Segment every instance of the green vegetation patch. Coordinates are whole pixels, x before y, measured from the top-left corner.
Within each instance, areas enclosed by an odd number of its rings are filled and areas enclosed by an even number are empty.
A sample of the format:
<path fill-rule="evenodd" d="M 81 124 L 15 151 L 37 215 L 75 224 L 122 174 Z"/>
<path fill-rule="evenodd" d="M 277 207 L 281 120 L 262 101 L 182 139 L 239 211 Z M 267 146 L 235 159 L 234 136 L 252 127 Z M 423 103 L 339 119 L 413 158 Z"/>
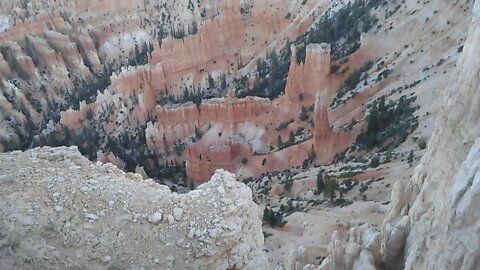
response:
<path fill-rule="evenodd" d="M 407 136 L 418 126 L 418 119 L 414 116 L 415 108 L 411 105 L 416 99 L 416 97 L 407 98 L 406 96 L 402 96 L 397 102 L 390 101 L 387 105 L 385 102 L 385 98 L 383 97 L 373 103 L 370 107 L 367 119 L 367 128 L 357 137 L 356 144 L 361 149 L 369 150 L 378 147 L 386 147 L 395 148 L 401 143 L 406 140 Z"/>

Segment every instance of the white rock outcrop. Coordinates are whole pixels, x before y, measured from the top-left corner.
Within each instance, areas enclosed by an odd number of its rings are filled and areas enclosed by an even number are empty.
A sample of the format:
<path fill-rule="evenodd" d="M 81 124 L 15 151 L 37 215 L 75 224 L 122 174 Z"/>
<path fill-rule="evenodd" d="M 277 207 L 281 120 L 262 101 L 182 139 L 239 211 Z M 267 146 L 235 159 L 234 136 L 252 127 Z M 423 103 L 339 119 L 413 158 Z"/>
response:
<path fill-rule="evenodd" d="M 352 229 L 346 239 L 340 239 L 334 233 L 329 249 L 329 255 L 320 266 L 308 269 L 404 269 L 408 270 L 423 269 L 455 269 L 471 270 L 480 269 L 480 208 L 480 132 L 480 1 L 476 1 L 473 14 L 473 20 L 465 46 L 445 93 L 445 104 L 438 119 L 435 131 L 429 144 L 428 149 L 410 180 L 397 182 L 392 191 L 390 208 L 387 214 L 381 233 L 373 233 L 363 228 Z"/>
<path fill-rule="evenodd" d="M 266 269 L 266 260 L 262 251 L 263 239 L 258 206 L 252 202 L 252 191 L 242 183 L 236 181 L 234 175 L 222 170 L 217 171 L 210 181 L 187 194 L 172 193 L 169 189 L 150 180 L 144 180 L 140 175 L 122 172 L 112 165 L 93 164 L 81 155 L 76 148 L 43 148 L 22 152 L 0 153 L 0 255 L 1 269 Z M 225 192 L 217 192 L 220 187 Z"/>

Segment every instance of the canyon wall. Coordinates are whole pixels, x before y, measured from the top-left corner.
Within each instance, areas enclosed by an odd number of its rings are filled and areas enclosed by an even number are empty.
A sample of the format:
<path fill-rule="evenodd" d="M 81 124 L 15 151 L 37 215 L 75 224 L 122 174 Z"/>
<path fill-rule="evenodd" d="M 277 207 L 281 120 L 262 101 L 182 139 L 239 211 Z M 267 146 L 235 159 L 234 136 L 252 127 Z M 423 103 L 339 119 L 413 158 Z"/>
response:
<path fill-rule="evenodd" d="M 288 75 L 287 83 L 285 91 L 287 99 L 297 98 L 300 93 L 307 94 L 312 94 L 313 96 L 320 91 L 324 91 L 329 88 L 329 85 L 324 85 L 330 81 L 326 79 L 330 74 L 330 51 L 331 49 L 329 44 L 309 44 L 306 48 L 306 55 L 304 61 L 298 63 L 299 59 L 297 59 L 297 50 L 293 44 L 291 49 L 292 53 L 290 68 Z"/>
<path fill-rule="evenodd" d="M 281 160 L 287 152 L 295 151 L 297 147 L 287 151 L 276 149 L 279 135 L 285 143 L 292 133 L 305 129 L 304 135 L 290 144 L 303 144 L 298 147 L 302 153 L 315 147 L 319 165 L 331 162 L 336 152 L 343 150 L 347 142 L 341 134 L 331 129 L 327 119 L 319 119 L 318 113 L 327 113 L 326 109 L 316 110 L 314 120 L 320 122 L 317 128 L 297 120 L 300 109 L 312 105 L 318 92 L 332 92 L 330 73 L 330 46 L 326 44 L 309 44 L 306 48 L 305 60 L 298 64 L 294 48 L 287 81 L 286 94 L 273 101 L 257 98 L 234 99 L 231 93 L 224 99 L 196 100 L 209 91 L 217 92 L 213 97 L 235 92 L 235 80 L 246 75 L 254 77 L 256 60 L 263 59 L 275 49 L 278 53 L 287 40 L 294 40 L 308 29 L 316 15 L 320 15 L 330 6 L 329 2 L 290 3 L 286 5 L 278 1 L 228 1 L 191 3 L 185 0 L 172 2 L 152 3 L 148 1 L 122 1 L 106 0 L 98 2 L 38 1 L 24 5 L 20 0 L 9 3 L 8 15 L 18 15 L 18 19 L 4 33 L 0 33 L 0 40 L 10 40 L 0 50 L 0 77 L 5 79 L 3 90 L 6 94 L 2 102 L 5 108 L 14 108 L 24 115 L 11 116 L 9 112 L 2 114 L 3 118 L 15 120 L 0 122 L 2 150 L 30 147 L 49 143 L 76 144 L 92 158 L 114 162 L 126 169 L 128 164 L 140 162 L 147 171 L 166 163 L 187 164 L 187 174 L 197 184 L 207 180 L 216 168 L 238 169 L 241 159 L 258 154 L 261 160 L 273 161 L 267 166 L 247 165 L 246 176 L 259 175 L 270 168 L 281 169 L 302 165 L 301 156 L 285 163 Z M 201 150 L 208 152 L 221 147 L 228 153 L 225 157 L 211 152 L 212 161 L 199 160 L 196 153 Z M 25 92 L 25 105 L 10 98 L 10 93 L 18 88 Z M 232 139 L 239 150 L 228 150 Z M 286 128 L 280 126 L 290 120 L 295 121 Z M 196 138 L 197 132 L 207 134 L 204 138 Z M 215 87 L 211 86 L 210 78 L 214 79 Z M 187 146 L 195 141 L 189 152 Z M 315 133 L 313 142 L 308 138 Z M 42 134 L 34 134 L 38 128 Z M 196 104 L 186 102 L 193 99 Z M 305 97 L 300 101 L 300 93 Z"/>
<path fill-rule="evenodd" d="M 241 99 L 231 98 L 222 98 L 205 101 L 198 107 L 192 104 L 168 107 L 158 107 L 156 113 L 158 121 L 147 130 L 147 138 L 151 138 L 147 142 L 151 149 L 162 149 L 165 142 L 172 144 L 179 140 L 182 140 L 194 133 L 196 128 L 201 129 L 208 129 L 206 126 L 218 124 L 225 126 L 225 132 L 232 135 L 239 132 L 239 125 L 251 121 L 253 122 L 270 109 L 271 102 L 267 99 L 252 97 Z"/>
<path fill-rule="evenodd" d="M 139 174 L 125 173 L 111 164 L 93 163 L 82 157 L 76 148 L 40 148 L 22 152 L 0 154 L 0 244 L 0 259 L 4 269 L 25 268 L 40 268 L 64 269 L 72 267 L 94 269 L 128 269 L 141 267 L 151 269 L 267 269 L 267 263 L 262 249 L 263 237 L 258 206 L 252 202 L 252 193 L 250 189 L 235 179 L 234 175 L 222 170 L 217 171 L 210 181 L 187 194 L 172 193 L 168 187 L 157 184 L 150 179 L 144 180 Z"/>
<path fill-rule="evenodd" d="M 237 171 L 237 165 L 241 163 L 240 159 L 244 158 L 248 159 L 252 152 L 249 146 L 244 144 L 244 143 L 231 140 L 225 141 L 220 140 L 211 145 L 205 145 L 201 143 L 188 145 L 186 152 L 186 170 L 189 180 L 196 186 L 205 182 L 214 174 L 217 169 L 223 169 L 232 172 Z"/>
<path fill-rule="evenodd" d="M 271 4 L 262 2 L 250 5 L 243 1 L 224 1 L 219 4 L 219 15 L 200 24 L 195 34 L 188 35 L 180 39 L 168 38 L 154 44 L 154 49 L 148 60 L 149 65 L 134 69 L 130 69 L 116 76 L 112 81 L 113 88 L 117 87 L 120 92 L 137 90 L 146 87 L 148 92 L 153 90 L 155 95 L 166 94 L 180 97 L 186 88 L 190 93 L 209 88 L 207 79 L 210 75 L 218 82 L 221 74 L 231 76 L 250 63 L 254 63 L 256 58 L 263 58 L 273 50 L 279 50 L 269 44 L 276 44 L 280 40 L 293 39 L 303 32 L 293 27 L 302 24 L 302 31 L 306 31 L 305 25 L 311 25 L 305 21 L 294 21 L 282 15 L 289 13 L 285 6 L 279 6 L 277 12 L 272 12 Z M 153 78 L 145 75 L 145 74 L 154 74 Z M 318 64 L 311 61 L 310 65 Z M 248 5 L 248 8 L 241 8 Z"/>
<path fill-rule="evenodd" d="M 355 228 L 350 231 L 347 241 L 335 234 L 329 247 L 329 255 L 318 269 L 394 269 L 478 269 L 480 265 L 479 239 L 478 235 L 480 215 L 478 209 L 478 195 L 480 186 L 477 175 L 479 171 L 480 147 L 479 111 L 480 63 L 478 57 L 472 57 L 479 54 L 480 30 L 480 2 L 476 1 L 474 9 L 474 15 L 467 40 L 460 59 L 443 96 L 445 101 L 427 152 L 416 169 L 411 179 L 397 181 L 392 191 L 391 202 L 381 233 L 376 233 L 364 228 Z"/>

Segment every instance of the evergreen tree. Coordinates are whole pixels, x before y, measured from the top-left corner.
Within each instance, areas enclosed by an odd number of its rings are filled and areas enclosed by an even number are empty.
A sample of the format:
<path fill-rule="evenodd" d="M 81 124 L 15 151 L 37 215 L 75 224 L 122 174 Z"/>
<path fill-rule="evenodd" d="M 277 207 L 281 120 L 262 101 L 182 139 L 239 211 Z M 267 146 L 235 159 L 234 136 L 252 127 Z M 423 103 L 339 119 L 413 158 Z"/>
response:
<path fill-rule="evenodd" d="M 319 172 L 317 176 L 316 182 L 317 190 L 317 194 L 319 194 L 323 191 L 325 187 L 324 176 L 322 172 Z"/>
<path fill-rule="evenodd" d="M 286 225 L 287 223 L 288 222 L 283 220 L 283 215 L 281 212 L 277 212 L 271 209 L 266 207 L 264 210 L 263 217 L 263 221 L 271 226 L 272 228 L 276 227 L 280 227 L 280 228 Z"/>
<path fill-rule="evenodd" d="M 208 74 L 208 89 L 214 89 L 216 85 L 215 86 L 215 81 L 211 75 L 212 74 Z"/>
<path fill-rule="evenodd" d="M 325 186 L 324 191 L 325 196 L 329 197 L 330 200 L 333 205 L 334 199 L 336 196 L 336 192 L 339 187 L 338 183 L 333 179 L 328 179 Z"/>
<path fill-rule="evenodd" d="M 290 131 L 288 142 L 289 145 L 293 145 L 295 142 L 295 136 L 293 132 L 294 131 Z"/>
<path fill-rule="evenodd" d="M 189 33 L 192 34 L 197 34 L 198 32 L 197 22 L 196 24 L 195 20 L 192 24 L 191 28 L 189 29 Z"/>
<path fill-rule="evenodd" d="M 377 168 L 379 165 L 379 156 L 375 156 L 371 159 L 370 166 L 372 168 Z"/>
<path fill-rule="evenodd" d="M 293 185 L 293 181 L 292 176 L 288 176 L 285 182 L 285 190 L 289 192 L 290 192 L 291 188 Z"/>
<path fill-rule="evenodd" d="M 226 75 L 224 74 L 222 74 L 221 79 L 221 89 L 224 90 L 228 87 L 227 86 Z"/>
<path fill-rule="evenodd" d="M 303 121 L 307 121 L 309 116 L 305 107 L 303 105 L 301 108 L 299 119 Z"/>
<path fill-rule="evenodd" d="M 316 158 L 316 154 L 313 144 L 309 153 L 308 159 L 311 161 L 314 161 Z"/>
<path fill-rule="evenodd" d="M 272 80 L 277 78 L 279 65 L 279 61 L 278 56 L 275 50 L 273 50 L 270 55 L 270 66 L 269 73 L 270 77 Z"/>

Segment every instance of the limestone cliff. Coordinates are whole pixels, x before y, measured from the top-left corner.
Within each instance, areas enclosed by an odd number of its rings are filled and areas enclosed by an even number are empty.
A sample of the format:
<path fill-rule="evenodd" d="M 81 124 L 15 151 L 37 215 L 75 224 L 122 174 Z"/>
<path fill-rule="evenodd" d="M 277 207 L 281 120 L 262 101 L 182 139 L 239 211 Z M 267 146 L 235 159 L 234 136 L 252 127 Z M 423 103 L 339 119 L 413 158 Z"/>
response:
<path fill-rule="evenodd" d="M 392 191 L 390 208 L 387 214 L 381 233 L 374 233 L 364 228 L 354 228 L 350 232 L 347 240 L 343 240 L 335 233 L 329 248 L 330 254 L 319 268 L 307 267 L 306 269 L 444 269 L 479 269 L 480 265 L 479 237 L 477 232 L 480 228 L 480 214 L 478 207 L 479 180 L 477 176 L 479 171 L 480 147 L 479 110 L 480 64 L 478 59 L 480 38 L 480 2 L 476 1 L 473 20 L 464 49 L 444 95 L 445 102 L 427 152 L 409 181 L 398 181 Z"/>
<path fill-rule="evenodd" d="M 0 259 L 3 269 L 65 269 L 69 268 L 108 269 L 263 269 L 267 266 L 262 252 L 263 238 L 258 206 L 253 203 L 251 190 L 243 184 L 235 181 L 234 175 L 222 170 L 217 171 L 209 183 L 199 186 L 195 191 L 181 195 L 171 192 L 168 187 L 155 183 L 150 179 L 144 181 L 140 175 L 119 171 L 113 164 L 91 163 L 74 148 L 43 148 L 22 152 L 14 152 L 0 155 Z"/>

